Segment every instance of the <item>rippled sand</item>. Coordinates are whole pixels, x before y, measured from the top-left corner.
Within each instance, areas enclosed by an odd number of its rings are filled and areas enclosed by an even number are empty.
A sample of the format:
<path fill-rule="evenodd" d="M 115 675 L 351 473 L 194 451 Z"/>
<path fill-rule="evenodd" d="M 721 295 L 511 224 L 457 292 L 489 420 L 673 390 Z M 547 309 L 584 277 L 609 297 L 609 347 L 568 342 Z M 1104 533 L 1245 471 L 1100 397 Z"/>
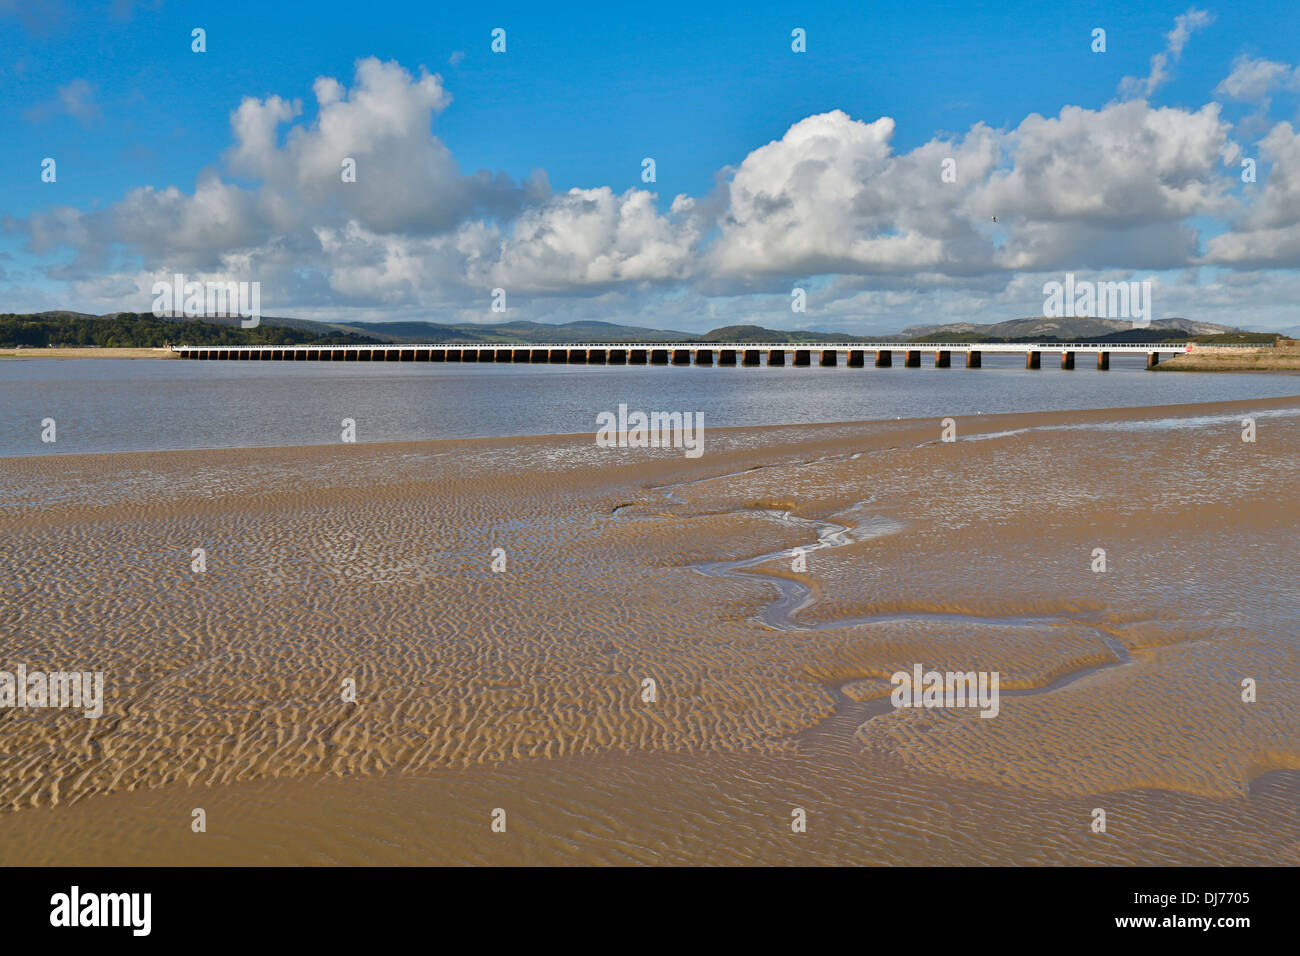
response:
<path fill-rule="evenodd" d="M 590 436 L 0 460 L 1 667 L 105 671 L 104 717 L 46 710 L 0 710 L 0 862 L 422 862 L 1300 863 L 1300 698 L 1295 538 L 1300 519 L 1300 399 L 1202 407 L 960 418 L 951 444 L 935 420 L 709 431 L 704 455 L 595 448 Z M 887 677 L 919 661 L 927 669 L 998 670 L 1004 695 L 995 720 L 969 710 L 892 710 Z M 1241 417 L 1257 418 L 1258 442 L 1241 442 Z M 190 832 L 191 808 L 208 811 L 208 833 Z M 1092 808 L 1107 808 L 1107 833 L 1089 831 Z M 791 833 L 792 808 L 808 811 L 808 833 Z M 1258 703 L 1240 701 L 1244 677 L 1258 681 Z M 207 572 L 191 572 L 191 549 L 207 550 Z M 495 807 L 507 810 L 507 833 L 488 828 Z M 1107 551 L 1107 573 L 1089 569 L 1097 547 Z M 492 572 L 493 548 L 506 550 L 506 572 Z M 806 549 L 807 571 L 791 569 L 795 547 Z M 642 701 L 644 679 L 657 682 L 658 701 Z"/>

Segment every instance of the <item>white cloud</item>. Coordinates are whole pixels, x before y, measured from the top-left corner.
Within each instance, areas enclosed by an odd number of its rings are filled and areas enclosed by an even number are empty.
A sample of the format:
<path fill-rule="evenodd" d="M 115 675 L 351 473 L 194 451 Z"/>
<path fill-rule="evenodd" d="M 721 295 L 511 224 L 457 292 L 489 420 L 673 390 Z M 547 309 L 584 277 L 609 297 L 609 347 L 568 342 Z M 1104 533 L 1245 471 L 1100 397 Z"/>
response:
<path fill-rule="evenodd" d="M 470 279 L 481 284 L 538 292 L 551 292 L 623 282 L 655 281 L 686 277 L 700 233 L 690 216 L 692 202 L 680 196 L 670 217 L 656 212 L 654 194 L 633 188 L 618 196 L 606 186 L 595 189 L 575 189 L 524 211 L 515 222 L 512 233 L 502 241 L 498 255 L 493 262 L 476 261 L 469 264 Z"/>
<path fill-rule="evenodd" d="M 835 111 L 806 118 L 792 126 L 782 139 L 749 153 L 726 186 L 727 203 L 720 222 L 720 236 L 711 251 L 711 267 L 721 276 L 799 275 L 816 273 L 909 271 L 948 265 L 959 271 L 988 258 L 992 243 L 978 233 L 965 209 L 970 183 L 984 180 L 998 158 L 995 136 L 979 125 L 959 143 L 929 143 L 906 155 L 894 156 L 890 147 L 895 122 L 887 116 L 867 124 Z M 957 183 L 941 182 L 942 161 L 954 158 Z"/>
<path fill-rule="evenodd" d="M 1239 101 L 1254 103 L 1266 101 L 1268 94 L 1275 89 L 1290 90 L 1300 89 L 1300 67 L 1293 69 L 1286 64 L 1242 55 L 1235 60 L 1230 74 L 1214 89 L 1217 94 Z"/>
<path fill-rule="evenodd" d="M 1251 200 L 1231 230 L 1208 241 L 1205 263 L 1247 268 L 1274 267 L 1300 268 L 1300 132 L 1284 121 L 1276 125 L 1260 142 L 1261 155 L 1273 165 L 1264 181 L 1251 187 Z"/>
<path fill-rule="evenodd" d="M 1150 97 L 1158 87 L 1169 81 L 1169 65 L 1178 61 L 1193 32 L 1206 26 L 1213 21 L 1213 16 L 1206 11 L 1192 8 L 1175 18 L 1175 27 L 1166 36 L 1166 49 L 1152 56 L 1149 73 L 1146 78 L 1128 76 L 1121 81 L 1120 90 L 1126 96 Z"/>
<path fill-rule="evenodd" d="M 808 118 L 793 126 L 782 139 L 753 151 L 741 163 L 729 184 L 717 242 L 710 249 L 712 271 L 717 275 L 750 277 L 829 273 L 974 275 L 987 272 L 1126 263 L 1135 268 L 1166 268 L 1187 263 L 1196 252 L 1197 236 L 1182 220 L 1229 211 L 1229 180 L 1221 170 L 1229 133 L 1215 103 L 1198 110 L 1154 109 L 1140 100 L 1093 110 L 1067 106 L 1057 117 L 1030 116 L 1008 133 L 977 125 L 958 141 L 932 141 L 904 155 L 891 152 L 894 122 L 886 117 L 867 124 L 837 111 Z M 942 181 L 942 162 L 953 159 L 957 182 Z"/>
<path fill-rule="evenodd" d="M 1042 297 L 1025 278 L 1069 270 L 1171 271 L 1206 265 L 1246 270 L 1300 266 L 1300 139 L 1289 124 L 1276 124 L 1258 146 L 1272 167 L 1258 185 L 1242 190 L 1232 166 L 1239 151 L 1216 102 L 1194 109 L 1156 108 L 1139 98 L 1092 109 L 1067 105 L 1055 116 L 1030 115 L 1013 128 L 998 130 L 982 124 L 896 153 L 893 118 L 856 119 L 837 109 L 807 117 L 721 171 L 718 188 L 706 197 L 677 196 L 666 211 L 651 191 L 599 186 L 552 194 L 543 171 L 518 184 L 501 174 L 464 173 L 433 127 L 452 101 L 440 77 L 369 58 L 358 62 L 352 84 L 321 76 L 311 87 L 315 105 L 279 95 L 244 99 L 231 114 L 232 142 L 221 167 L 205 170 L 192 188 L 141 186 L 105 208 L 51 207 L 5 227 L 25 233 L 30 250 L 44 257 L 70 246 L 78 255 L 45 271 L 108 309 L 149 307 L 152 279 L 178 270 L 200 278 L 260 280 L 266 314 L 500 319 L 485 308 L 495 286 L 530 318 L 615 318 L 671 325 L 654 311 L 670 293 L 683 328 L 756 321 L 788 327 L 790 282 L 817 277 L 803 325 L 876 322 L 878 328 L 931 319 L 937 310 L 954 309 L 990 320 L 1037 311 Z M 1240 58 L 1219 92 L 1249 102 L 1294 81 L 1291 67 Z M 1189 12 L 1170 35 L 1168 52 L 1175 57 L 1203 20 Z M 357 160 L 357 183 L 341 181 L 343 158 Z M 1206 219 L 1218 224 L 1202 255 L 1200 231 Z M 1220 278 L 1218 286 L 1239 297 L 1245 287 Z M 133 289 L 131 302 L 105 300 Z M 949 158 L 957 181 L 943 181 Z M 1282 288 L 1270 279 L 1251 288 Z"/>

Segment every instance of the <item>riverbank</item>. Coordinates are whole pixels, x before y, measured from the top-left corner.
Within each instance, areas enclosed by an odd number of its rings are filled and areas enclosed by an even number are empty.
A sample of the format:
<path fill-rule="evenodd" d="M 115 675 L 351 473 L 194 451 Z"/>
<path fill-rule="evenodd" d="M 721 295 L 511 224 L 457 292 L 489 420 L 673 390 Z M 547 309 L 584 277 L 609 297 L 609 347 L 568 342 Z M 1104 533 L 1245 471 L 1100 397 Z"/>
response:
<path fill-rule="evenodd" d="M 1230 372 L 1253 371 L 1300 371 L 1300 348 L 1261 348 L 1257 349 L 1200 349 L 1180 354 L 1157 365 L 1154 371 L 1221 371 Z"/>
<path fill-rule="evenodd" d="M 1147 408 L 959 417 L 948 443 L 940 419 L 713 430 L 700 460 L 671 449 L 606 449 L 581 436 L 25 457 L 0 461 L 7 644 L 1 669 L 104 670 L 104 717 L 30 708 L 4 714 L 7 772 L 0 779 L 0 863 L 456 863 L 1300 863 L 1300 656 L 1293 628 L 1300 514 L 1282 504 L 1300 495 L 1300 398 Z M 890 674 L 913 668 L 999 672 L 1004 696 L 994 720 L 969 710 L 858 708 L 887 696 Z M 792 807 L 807 811 L 808 833 L 790 832 Z M 208 834 L 191 832 L 192 808 L 206 809 Z M 1109 813 L 1107 836 L 1089 828 L 1097 806 Z M 1262 688 L 1256 703 L 1240 700 L 1244 677 Z M 1256 443 L 1241 441 L 1243 417 L 1256 419 Z M 490 829 L 495 809 L 507 811 L 506 833 Z"/>
<path fill-rule="evenodd" d="M 174 359 L 178 356 L 169 349 L 161 348 L 107 348 L 91 347 L 81 348 L 41 347 L 43 348 L 0 349 L 0 358 L 37 359 L 85 359 L 89 358 L 108 359 Z"/>

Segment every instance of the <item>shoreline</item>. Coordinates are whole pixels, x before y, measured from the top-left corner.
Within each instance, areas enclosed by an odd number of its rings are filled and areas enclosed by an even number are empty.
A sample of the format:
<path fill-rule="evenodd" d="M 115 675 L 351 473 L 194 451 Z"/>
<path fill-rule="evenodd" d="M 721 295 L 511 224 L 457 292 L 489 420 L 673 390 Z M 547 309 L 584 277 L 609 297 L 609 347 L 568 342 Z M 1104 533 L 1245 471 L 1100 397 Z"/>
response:
<path fill-rule="evenodd" d="M 347 445 L 339 442 L 285 445 L 262 445 L 82 452 L 24 455 L 0 455 L 0 462 L 43 460 L 103 459 L 119 456 L 200 455 L 227 453 L 266 453 L 354 448 L 369 448 L 384 451 L 417 451 L 425 447 L 509 447 L 521 444 L 593 441 L 593 432 L 531 434 L 507 436 L 485 436 L 366 442 Z M 1098 423 L 1113 419 L 1136 420 L 1177 416 L 1190 417 L 1216 412 L 1220 414 L 1277 407 L 1286 408 L 1300 405 L 1299 391 L 1294 395 L 1236 400 L 1052 411 L 1010 412 L 956 416 L 956 420 L 964 435 L 968 426 L 992 423 L 1016 428 Z M 825 429 L 852 429 L 879 426 L 929 426 L 938 420 L 930 417 L 913 418 L 863 419 L 832 422 L 759 425 L 708 426 L 708 435 L 761 435 Z M 669 454 L 655 454 L 647 457 L 670 462 L 681 455 L 679 450 L 669 450 Z M 973 434 L 984 434 L 1000 429 L 980 426 Z M 707 452 L 698 462 L 709 458 Z"/>

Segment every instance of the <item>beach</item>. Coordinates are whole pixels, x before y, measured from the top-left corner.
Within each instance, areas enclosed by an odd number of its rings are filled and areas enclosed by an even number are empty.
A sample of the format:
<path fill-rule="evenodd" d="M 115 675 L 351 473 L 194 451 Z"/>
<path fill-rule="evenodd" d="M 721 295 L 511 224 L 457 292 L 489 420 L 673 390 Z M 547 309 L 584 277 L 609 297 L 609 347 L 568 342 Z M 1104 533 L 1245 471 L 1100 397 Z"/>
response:
<path fill-rule="evenodd" d="M 3 666 L 104 672 L 104 716 L 50 709 L 0 710 L 6 746 L 0 789 L 0 863 L 493 863 L 1294 864 L 1300 861 L 1300 705 L 1295 536 L 1300 524 L 1300 397 L 1158 407 L 958 416 L 949 442 L 938 419 L 712 429 L 699 459 L 675 449 L 598 448 L 589 435 L 18 457 L 0 460 L 4 507 Z M 968 709 L 890 707 L 890 675 L 914 667 L 999 673 L 1003 697 L 994 720 Z M 807 832 L 791 831 L 793 811 L 806 812 Z M 1242 680 L 1255 681 L 1259 698 L 1243 702 Z M 204 809 L 206 833 L 191 829 L 194 809 Z M 1096 808 L 1106 809 L 1107 830 L 1093 831 Z"/>

